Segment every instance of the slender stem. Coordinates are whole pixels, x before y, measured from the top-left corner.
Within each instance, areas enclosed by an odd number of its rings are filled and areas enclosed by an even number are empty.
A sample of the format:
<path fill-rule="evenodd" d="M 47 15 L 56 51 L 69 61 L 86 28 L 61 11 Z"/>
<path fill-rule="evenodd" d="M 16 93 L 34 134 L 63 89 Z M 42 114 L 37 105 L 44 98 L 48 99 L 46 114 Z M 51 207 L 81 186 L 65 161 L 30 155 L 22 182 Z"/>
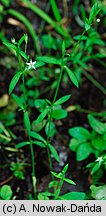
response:
<path fill-rule="evenodd" d="M 29 135 L 30 147 L 31 154 L 32 166 L 32 178 L 34 193 L 34 197 L 36 200 L 36 179 L 35 168 L 35 164 L 34 153 L 33 144 L 31 139 Z"/>
<path fill-rule="evenodd" d="M 85 29 L 77 42 L 73 48 L 71 53 L 70 56 L 74 56 L 74 55 L 76 51 L 77 47 L 79 44 L 83 36 L 85 35 L 86 31 Z"/>
<path fill-rule="evenodd" d="M 27 106 L 26 104 L 26 100 L 27 102 L 26 97 L 26 93 L 25 80 L 25 76 L 23 71 L 22 77 L 23 85 L 23 89 L 24 101 L 25 111 Z"/>
<path fill-rule="evenodd" d="M 53 107 L 54 104 L 56 100 L 58 93 L 61 81 L 63 69 L 63 67 L 62 65 L 60 72 L 60 74 L 58 80 L 57 86 L 54 97 L 50 112 L 48 120 L 48 124 L 49 124 L 48 128 L 47 143 L 47 151 L 49 163 L 50 169 L 52 172 L 53 168 L 52 163 L 50 155 L 50 151 L 48 147 L 49 140 L 50 136 L 49 138 L 50 130 L 50 125 L 52 117 Z M 52 180 L 54 180 L 54 178 L 52 175 Z"/>
<path fill-rule="evenodd" d="M 50 168 L 51 172 L 53 169 L 52 163 L 50 155 L 50 151 L 48 147 L 48 144 L 47 147 L 47 151 L 49 163 Z M 54 178 L 51 179 L 54 180 Z"/>
<path fill-rule="evenodd" d="M 60 74 L 58 80 L 56 91 L 54 96 L 53 103 L 54 104 L 56 100 L 58 93 L 61 81 L 62 77 L 63 69 L 65 67 L 61 66 Z"/>
<path fill-rule="evenodd" d="M 55 195 L 54 200 L 58 199 L 62 186 L 64 181 L 63 178 L 59 181 L 58 188 L 56 191 Z"/>
<path fill-rule="evenodd" d="M 35 168 L 35 164 L 34 153 L 33 144 L 30 136 L 29 134 L 30 148 L 31 156 L 32 170 L 32 180 L 34 193 L 34 197 L 36 200 L 36 181 Z M 26 94 L 25 79 L 25 75 L 23 71 L 22 82 L 23 80 L 23 88 L 24 100 L 25 112 L 27 107 L 26 100 L 27 102 L 26 98 Z"/>

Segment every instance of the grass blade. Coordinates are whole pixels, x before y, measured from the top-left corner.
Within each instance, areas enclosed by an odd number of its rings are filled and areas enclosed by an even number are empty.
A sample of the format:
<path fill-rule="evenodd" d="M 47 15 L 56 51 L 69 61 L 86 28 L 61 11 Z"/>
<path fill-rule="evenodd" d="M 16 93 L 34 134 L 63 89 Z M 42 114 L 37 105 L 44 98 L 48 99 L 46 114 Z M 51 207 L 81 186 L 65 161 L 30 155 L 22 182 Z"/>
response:
<path fill-rule="evenodd" d="M 58 26 L 56 22 L 53 20 L 52 19 L 52 18 L 41 9 L 39 7 L 32 3 L 27 0 L 22 0 L 22 2 L 26 4 L 26 6 L 39 16 L 53 27 L 58 31 L 58 34 L 59 32 L 62 36 L 67 37 L 69 36 L 67 31 L 60 26 Z"/>
<path fill-rule="evenodd" d="M 55 20 L 56 18 L 56 21 L 60 22 L 61 20 L 61 16 L 58 8 L 55 0 L 50 0 L 51 6 L 52 6 L 52 10 L 54 14 Z"/>

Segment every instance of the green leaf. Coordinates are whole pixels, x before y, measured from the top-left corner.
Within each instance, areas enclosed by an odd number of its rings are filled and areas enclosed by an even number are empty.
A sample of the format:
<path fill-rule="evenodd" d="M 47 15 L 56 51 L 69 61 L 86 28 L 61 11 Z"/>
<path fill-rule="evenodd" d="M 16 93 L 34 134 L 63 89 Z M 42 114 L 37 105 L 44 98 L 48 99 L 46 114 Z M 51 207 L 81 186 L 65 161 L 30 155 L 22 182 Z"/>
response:
<path fill-rule="evenodd" d="M 20 47 L 23 42 L 26 42 L 26 37 L 28 41 L 28 38 L 27 34 L 24 34 L 20 39 L 18 42 L 18 47 Z"/>
<path fill-rule="evenodd" d="M 77 150 L 76 157 L 77 157 L 77 161 L 81 161 L 84 160 L 91 154 L 92 150 L 90 143 L 84 143 L 80 145 Z"/>
<path fill-rule="evenodd" d="M 2 43 L 9 48 L 14 50 L 17 51 L 17 47 L 13 44 L 8 42 L 8 41 Z"/>
<path fill-rule="evenodd" d="M 37 133 L 33 131 L 30 131 L 29 134 L 30 137 L 34 138 L 43 142 L 45 142 L 44 138 L 40 135 Z"/>
<path fill-rule="evenodd" d="M 16 148 L 21 148 L 25 146 L 30 144 L 30 142 L 26 141 L 27 142 L 22 142 L 16 145 Z"/>
<path fill-rule="evenodd" d="M 22 98 L 21 98 L 14 94 L 12 94 L 12 96 L 15 101 L 22 110 L 24 109 L 24 106 Z"/>
<path fill-rule="evenodd" d="M 22 74 L 22 72 L 17 72 L 12 79 L 9 86 L 9 94 L 11 94 L 19 80 Z"/>
<path fill-rule="evenodd" d="M 28 60 L 28 58 L 26 54 L 24 53 L 26 52 L 24 52 L 20 50 L 19 49 L 19 54 L 26 60 Z"/>
<path fill-rule="evenodd" d="M 101 163 L 96 163 L 92 169 L 91 174 L 93 175 L 98 169 L 99 171 L 100 166 L 101 168 Z"/>
<path fill-rule="evenodd" d="M 86 140 L 90 139 L 91 136 L 88 130 L 82 127 L 76 127 L 69 129 L 69 134 L 73 137 L 79 140 L 83 140 L 88 141 Z"/>
<path fill-rule="evenodd" d="M 37 60 L 36 64 L 36 68 L 37 68 L 41 67 L 45 65 L 45 63 L 39 61 L 39 63 Z"/>
<path fill-rule="evenodd" d="M 64 66 L 65 69 L 69 77 L 73 84 L 77 87 L 79 87 L 79 85 L 76 77 L 72 71 L 66 66 Z"/>
<path fill-rule="evenodd" d="M 58 22 L 62 21 L 61 20 L 61 16 L 58 8 L 56 2 L 56 0 L 50 0 L 51 6 L 52 6 L 52 10 L 54 14 L 55 18 L 57 21 Z"/>
<path fill-rule="evenodd" d="M 100 7 L 99 9 L 98 2 L 96 2 L 92 7 L 90 12 L 89 19 L 89 23 L 91 24 L 92 23 L 94 19 L 100 11 L 101 9 Z"/>
<path fill-rule="evenodd" d="M 48 146 L 53 156 L 58 163 L 60 160 L 57 152 L 54 147 L 50 144 Z"/>
<path fill-rule="evenodd" d="M 77 184 L 75 183 L 71 180 L 67 178 L 64 178 L 64 182 L 65 181 L 70 184 L 75 185 Z"/>
<path fill-rule="evenodd" d="M 62 104 L 68 100 L 70 99 L 71 95 L 66 95 L 62 97 L 55 102 L 54 105 L 58 105 Z"/>
<path fill-rule="evenodd" d="M 98 137 L 97 138 L 92 140 L 92 145 L 95 149 L 103 151 L 103 149 L 104 151 L 106 146 L 105 145 L 105 141 L 102 139 Z"/>
<path fill-rule="evenodd" d="M 46 125 L 47 121 L 48 120 L 43 120 L 42 122 L 38 123 L 36 121 L 36 120 L 32 122 L 32 129 L 37 132 L 41 131 L 44 126 Z"/>
<path fill-rule="evenodd" d="M 10 0 L 1 0 L 1 2 L 6 6 L 4 7 L 9 7 L 11 2 Z M 0 6 L 1 6 L 1 5 L 0 4 Z"/>
<path fill-rule="evenodd" d="M 33 145 L 34 144 L 40 147 L 45 148 L 46 147 L 45 144 L 39 141 L 33 141 Z"/>
<path fill-rule="evenodd" d="M 38 117 L 35 122 L 38 123 L 42 122 L 43 120 L 47 115 L 49 110 L 47 109 L 45 109 Z"/>
<path fill-rule="evenodd" d="M 90 126 L 94 129 L 93 130 L 97 132 L 97 133 L 102 135 L 102 134 L 106 133 L 106 125 L 101 122 L 91 115 L 89 113 L 88 118 Z"/>
<path fill-rule="evenodd" d="M 47 104 L 46 100 L 42 99 L 36 99 L 34 104 L 36 108 L 37 108 L 41 111 L 39 112 L 43 112 L 44 110 L 45 108 L 46 110 Z"/>
<path fill-rule="evenodd" d="M 30 121 L 29 117 L 28 112 L 24 112 L 24 123 L 28 132 L 29 133 L 31 129 Z"/>
<path fill-rule="evenodd" d="M 18 170 L 17 169 L 14 173 L 14 176 L 18 178 L 19 179 L 24 180 L 25 179 L 24 174 L 22 171 Z"/>
<path fill-rule="evenodd" d="M 42 57 L 37 57 L 36 60 L 39 61 L 46 63 L 52 64 L 61 65 L 61 61 L 56 58 L 52 57 L 44 56 L 40 56 Z"/>
<path fill-rule="evenodd" d="M 65 54 L 65 41 L 63 41 L 62 46 L 62 58 L 64 58 Z"/>
<path fill-rule="evenodd" d="M 97 187 L 93 185 L 92 184 L 90 188 L 92 193 L 93 194 L 91 194 L 94 199 L 99 200 L 106 200 L 106 185 Z"/>
<path fill-rule="evenodd" d="M 73 138 L 74 139 L 71 139 L 69 143 L 69 147 L 72 151 L 76 152 L 78 147 L 82 142 L 83 144 L 83 141 L 82 140 L 78 140 Z"/>
<path fill-rule="evenodd" d="M 51 117 L 58 120 L 58 119 L 62 119 L 66 117 L 67 117 L 67 111 L 62 109 L 57 109 L 52 111 L 52 116 Z"/>
<path fill-rule="evenodd" d="M 62 173 L 58 173 L 51 171 L 51 174 L 55 177 L 61 179 L 62 177 Z"/>
<path fill-rule="evenodd" d="M 68 193 L 67 193 L 60 197 L 61 199 L 66 200 L 84 200 L 85 198 L 85 193 L 81 192 L 70 192 Z"/>
<path fill-rule="evenodd" d="M 49 137 L 53 137 L 56 131 L 55 124 L 53 122 L 49 122 L 46 124 L 45 131 L 47 136 Z"/>
<path fill-rule="evenodd" d="M 0 190 L 0 197 L 4 200 L 10 200 L 12 196 L 13 193 L 10 186 L 6 185 L 5 185 L 1 187 Z"/>
<path fill-rule="evenodd" d="M 66 175 L 64 174 L 67 172 L 69 165 L 70 164 L 66 164 L 62 171 L 62 174 Z"/>
<path fill-rule="evenodd" d="M 86 22 L 85 23 L 85 28 L 87 32 L 91 27 L 91 25 Z"/>

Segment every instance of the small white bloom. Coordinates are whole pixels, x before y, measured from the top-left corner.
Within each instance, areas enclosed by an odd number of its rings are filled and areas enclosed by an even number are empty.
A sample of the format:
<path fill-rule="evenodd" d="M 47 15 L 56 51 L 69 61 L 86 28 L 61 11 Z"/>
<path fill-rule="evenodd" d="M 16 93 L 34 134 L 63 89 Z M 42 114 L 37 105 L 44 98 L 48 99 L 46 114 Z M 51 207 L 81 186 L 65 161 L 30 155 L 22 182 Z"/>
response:
<path fill-rule="evenodd" d="M 99 23 L 100 21 L 100 19 L 98 17 L 96 21 Z"/>
<path fill-rule="evenodd" d="M 15 38 L 11 38 L 11 41 L 14 45 L 16 43 Z"/>
<path fill-rule="evenodd" d="M 101 156 L 102 157 L 98 157 L 96 160 L 96 162 L 100 162 L 99 163 L 103 162 L 103 157 Z"/>
<path fill-rule="evenodd" d="M 31 59 L 29 63 L 25 63 L 28 65 L 28 69 L 32 69 L 36 70 L 35 66 L 36 62 L 35 60 L 33 63 Z"/>

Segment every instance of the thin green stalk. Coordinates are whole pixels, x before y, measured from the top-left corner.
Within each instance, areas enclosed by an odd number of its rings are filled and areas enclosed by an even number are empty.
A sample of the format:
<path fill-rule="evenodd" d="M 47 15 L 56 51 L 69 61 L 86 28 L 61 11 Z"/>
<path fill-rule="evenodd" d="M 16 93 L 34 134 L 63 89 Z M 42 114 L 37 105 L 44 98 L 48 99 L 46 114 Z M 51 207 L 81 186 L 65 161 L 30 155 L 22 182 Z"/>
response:
<path fill-rule="evenodd" d="M 29 137 L 30 145 L 31 158 L 32 168 L 32 180 L 34 193 L 34 197 L 36 200 L 36 181 L 35 168 L 35 164 L 34 153 L 33 144 L 30 136 L 27 137 Z M 26 92 L 25 79 L 25 75 L 21 64 L 21 60 L 19 54 L 19 52 L 17 52 L 17 56 L 20 68 L 23 73 L 22 76 L 23 89 L 24 101 L 24 110 L 25 112 L 27 107 L 26 100 L 27 102 L 26 97 Z M 25 50 L 27 48 L 27 44 L 26 43 Z"/>
<path fill-rule="evenodd" d="M 58 188 L 56 191 L 55 195 L 54 200 L 57 200 L 60 194 L 61 189 L 64 181 L 63 178 L 59 181 Z"/>
<path fill-rule="evenodd" d="M 83 36 L 85 35 L 86 31 L 87 30 L 84 30 L 80 38 L 75 45 L 72 50 L 70 56 L 74 56 L 74 55 L 76 51 L 77 47 L 79 44 Z"/>
<path fill-rule="evenodd" d="M 36 179 L 35 168 L 35 164 L 34 153 L 33 144 L 31 139 L 29 135 L 30 147 L 31 154 L 32 166 L 32 178 L 34 193 L 34 197 L 36 200 Z"/>
<path fill-rule="evenodd" d="M 26 112 L 26 106 L 27 108 L 26 101 L 26 93 L 25 80 L 25 76 L 23 72 L 22 76 L 23 88 L 24 101 L 25 110 Z"/>
<path fill-rule="evenodd" d="M 55 102 L 57 97 L 60 85 L 62 77 L 62 73 L 63 73 L 64 66 L 61 66 L 60 74 L 59 77 L 56 90 L 53 101 L 53 106 Z"/>
<path fill-rule="evenodd" d="M 49 124 L 48 128 L 47 143 L 47 148 L 48 158 L 51 172 L 53 170 L 52 165 L 52 163 L 50 155 L 50 151 L 48 147 L 49 139 L 50 129 L 50 125 L 52 117 L 53 106 L 56 100 L 58 94 L 59 88 L 61 81 L 63 69 L 63 65 L 61 68 L 60 74 L 58 80 L 57 86 L 54 97 L 53 102 L 51 108 L 51 109 L 48 120 L 48 124 Z M 53 181 L 54 179 L 54 177 L 52 176 Z"/>
<path fill-rule="evenodd" d="M 34 193 L 34 197 L 36 200 L 36 179 L 35 168 L 35 164 L 34 153 L 33 144 L 30 136 L 29 135 L 30 147 L 31 156 L 32 170 L 32 180 Z M 27 105 L 26 102 L 26 92 L 25 81 L 25 77 L 24 72 L 22 77 L 23 83 L 23 90 L 24 98 L 25 112 L 26 110 Z"/>

